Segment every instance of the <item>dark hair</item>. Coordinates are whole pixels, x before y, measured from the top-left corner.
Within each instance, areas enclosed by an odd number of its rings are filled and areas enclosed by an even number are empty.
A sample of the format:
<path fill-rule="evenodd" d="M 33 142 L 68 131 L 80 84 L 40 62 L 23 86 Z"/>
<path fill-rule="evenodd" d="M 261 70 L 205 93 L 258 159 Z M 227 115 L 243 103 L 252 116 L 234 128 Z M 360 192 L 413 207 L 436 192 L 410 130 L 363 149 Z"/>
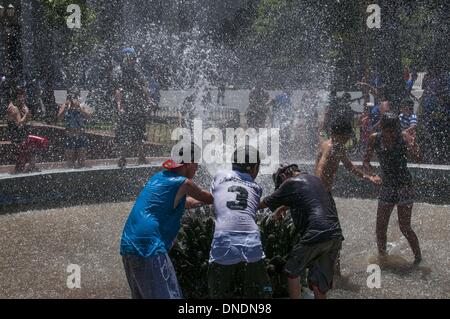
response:
<path fill-rule="evenodd" d="M 68 100 L 72 99 L 76 99 L 80 98 L 81 92 L 79 88 L 77 87 L 72 87 L 68 90 L 67 91 L 67 98 Z"/>
<path fill-rule="evenodd" d="M 275 185 L 275 189 L 278 189 L 285 180 L 293 176 L 295 172 L 300 172 L 298 165 L 294 164 L 283 163 L 285 164 L 281 164 L 277 171 L 272 175 L 272 178 Z"/>
<path fill-rule="evenodd" d="M 330 134 L 345 135 L 343 134 L 348 135 L 352 133 L 352 126 L 349 120 L 342 116 L 339 116 L 331 120 L 330 127 Z"/>
<path fill-rule="evenodd" d="M 349 100 L 351 100 L 351 94 L 349 92 L 345 92 L 342 96 L 342 98 L 344 101 Z"/>
<path fill-rule="evenodd" d="M 27 89 L 25 85 L 16 85 L 11 88 L 11 95 L 10 95 L 13 100 L 17 98 L 18 96 L 22 94 L 26 94 L 27 93 Z"/>
<path fill-rule="evenodd" d="M 412 99 L 408 98 L 404 99 L 401 103 L 402 108 L 403 107 L 407 107 L 409 109 L 413 109 L 414 107 L 414 101 Z"/>
<path fill-rule="evenodd" d="M 246 144 L 245 147 L 238 148 L 234 151 L 233 155 L 232 164 L 232 169 L 240 172 L 247 173 L 252 170 L 255 166 L 259 166 L 261 159 L 259 151 L 255 148 Z M 244 153 L 244 161 L 237 155 Z M 256 156 L 256 162 L 254 161 Z"/>
<path fill-rule="evenodd" d="M 391 129 L 396 130 L 399 134 L 401 131 L 400 121 L 397 115 L 391 112 L 387 112 L 383 114 L 380 122 L 380 126 L 382 130 L 385 129 Z"/>

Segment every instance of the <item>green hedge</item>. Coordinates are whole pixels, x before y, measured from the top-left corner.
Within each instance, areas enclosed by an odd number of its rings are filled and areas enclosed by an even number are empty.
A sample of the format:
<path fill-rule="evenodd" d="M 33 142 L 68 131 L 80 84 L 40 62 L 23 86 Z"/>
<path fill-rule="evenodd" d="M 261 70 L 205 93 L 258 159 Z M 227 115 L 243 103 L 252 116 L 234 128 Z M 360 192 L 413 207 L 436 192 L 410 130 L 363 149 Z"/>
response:
<path fill-rule="evenodd" d="M 176 242 L 172 248 L 170 254 L 172 261 L 176 270 L 178 279 L 185 298 L 202 299 L 208 298 L 207 274 L 209 254 L 214 231 L 214 213 L 212 207 L 206 207 L 187 211 L 183 217 L 182 221 L 182 225 Z M 287 297 L 287 279 L 282 270 L 297 234 L 290 218 L 287 218 L 283 221 L 274 221 L 268 212 L 265 211 L 257 215 L 257 221 L 260 228 L 262 242 L 266 256 L 267 270 L 273 286 L 273 297 L 278 298 Z"/>

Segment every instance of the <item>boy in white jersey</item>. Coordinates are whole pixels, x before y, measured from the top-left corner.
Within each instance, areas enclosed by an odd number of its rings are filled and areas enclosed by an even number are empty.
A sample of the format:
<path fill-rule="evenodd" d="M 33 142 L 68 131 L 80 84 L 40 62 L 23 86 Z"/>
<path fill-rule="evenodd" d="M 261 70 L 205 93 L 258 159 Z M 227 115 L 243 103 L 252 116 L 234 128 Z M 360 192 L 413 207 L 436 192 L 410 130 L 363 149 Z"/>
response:
<path fill-rule="evenodd" d="M 272 288 L 266 271 L 265 258 L 260 236 L 260 232 L 255 220 L 262 192 L 261 187 L 253 181 L 259 173 L 260 160 L 258 151 L 251 147 L 247 146 L 235 151 L 233 157 L 233 166 L 231 171 L 219 171 L 212 182 L 211 191 L 214 197 L 215 217 L 215 230 L 211 248 L 208 273 L 208 282 L 210 297 L 215 299 L 232 298 L 270 298 L 272 294 Z M 240 154 L 244 155 L 242 161 Z"/>

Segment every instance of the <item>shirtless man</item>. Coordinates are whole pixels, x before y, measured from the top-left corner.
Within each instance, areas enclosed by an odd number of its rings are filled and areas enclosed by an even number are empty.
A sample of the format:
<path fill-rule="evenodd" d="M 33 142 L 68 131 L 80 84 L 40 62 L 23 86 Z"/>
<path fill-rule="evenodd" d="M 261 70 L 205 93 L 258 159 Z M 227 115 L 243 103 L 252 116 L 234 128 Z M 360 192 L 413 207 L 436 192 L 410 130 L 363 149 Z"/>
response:
<path fill-rule="evenodd" d="M 350 123 L 344 119 L 337 118 L 331 123 L 330 128 L 331 138 L 323 142 L 320 148 L 315 169 L 315 175 L 320 179 L 326 190 L 329 193 L 334 205 L 333 198 L 331 194 L 333 186 L 334 178 L 339 167 L 341 161 L 346 169 L 357 176 L 368 180 L 375 184 L 381 184 L 381 179 L 377 176 L 372 176 L 365 173 L 353 165 L 346 153 L 345 145 L 351 136 L 352 128 Z M 337 277 L 341 277 L 340 264 L 340 259 L 338 255 L 335 273 Z"/>
<path fill-rule="evenodd" d="M 321 144 L 315 167 L 315 175 L 319 177 L 324 185 L 327 191 L 331 193 L 335 175 L 336 175 L 340 162 L 342 162 L 346 169 L 357 176 L 368 180 L 376 184 L 380 183 L 378 176 L 371 176 L 366 174 L 361 170 L 355 167 L 348 157 L 346 152 L 345 145 L 350 138 L 352 129 L 350 123 L 336 119 L 331 125 L 331 138 L 325 141 Z"/>

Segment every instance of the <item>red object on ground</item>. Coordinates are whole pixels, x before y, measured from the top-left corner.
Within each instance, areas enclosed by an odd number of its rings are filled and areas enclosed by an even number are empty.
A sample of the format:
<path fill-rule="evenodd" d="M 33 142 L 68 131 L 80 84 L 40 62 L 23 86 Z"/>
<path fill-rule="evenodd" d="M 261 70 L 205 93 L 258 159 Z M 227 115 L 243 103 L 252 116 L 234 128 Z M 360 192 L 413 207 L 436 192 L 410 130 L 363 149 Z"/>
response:
<path fill-rule="evenodd" d="M 46 137 L 42 137 L 33 135 L 29 135 L 26 140 L 25 142 L 27 145 L 27 149 L 35 150 L 36 149 L 43 150 L 47 150 L 48 148 L 48 138 Z"/>
<path fill-rule="evenodd" d="M 24 171 L 26 163 L 30 162 L 30 156 L 38 151 L 44 151 L 48 150 L 48 137 L 43 137 L 32 135 L 28 135 L 25 141 L 20 144 L 20 148 L 17 156 L 16 167 L 16 171 Z"/>

